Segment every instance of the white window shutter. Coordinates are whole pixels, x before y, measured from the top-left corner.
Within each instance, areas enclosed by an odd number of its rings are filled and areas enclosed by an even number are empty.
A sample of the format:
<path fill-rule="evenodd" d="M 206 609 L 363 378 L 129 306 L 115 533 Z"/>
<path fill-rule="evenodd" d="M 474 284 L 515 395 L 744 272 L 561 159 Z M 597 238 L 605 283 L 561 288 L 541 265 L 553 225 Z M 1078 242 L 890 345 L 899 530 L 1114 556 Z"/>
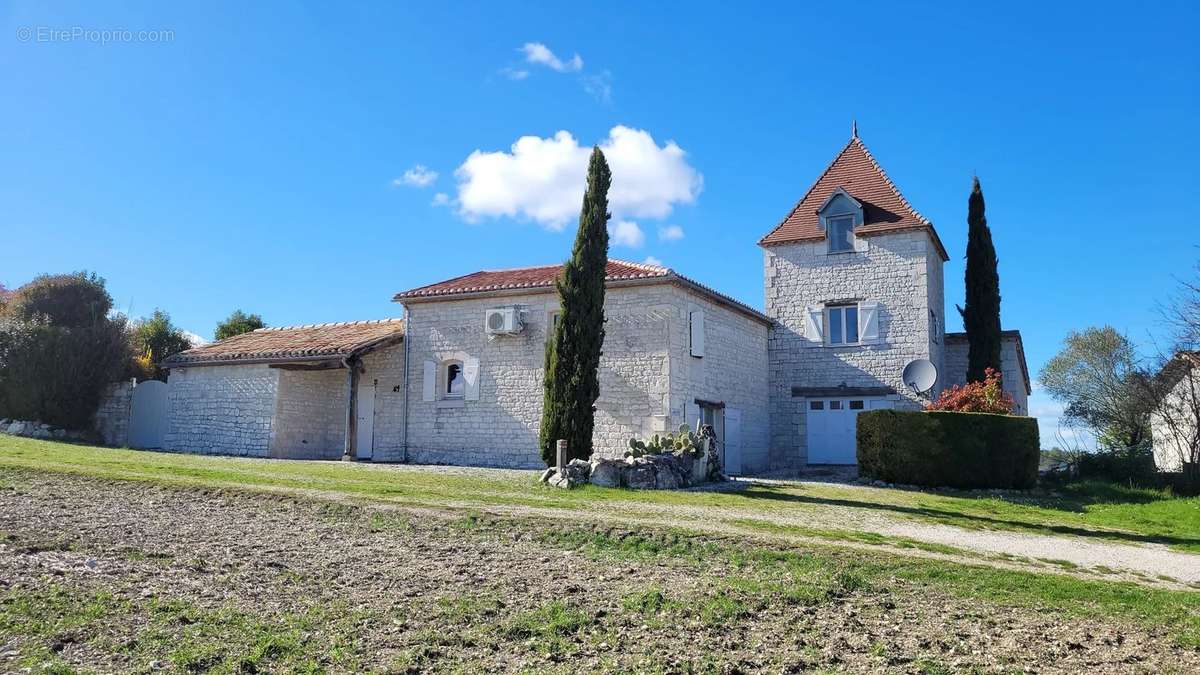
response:
<path fill-rule="evenodd" d="M 685 422 L 689 428 L 695 430 L 700 419 L 700 406 L 692 401 L 685 404 Z"/>
<path fill-rule="evenodd" d="M 469 357 L 464 360 L 463 374 L 465 381 L 465 392 L 464 396 L 466 400 L 479 401 L 480 380 L 479 376 L 480 372 L 480 364 L 478 358 Z"/>
<path fill-rule="evenodd" d="M 741 411 L 737 409 L 725 408 L 724 413 L 724 467 L 726 473 L 734 475 L 742 475 L 742 452 Z"/>
<path fill-rule="evenodd" d="M 699 357 L 703 357 L 705 352 L 705 345 L 704 341 L 705 333 L 704 314 L 703 310 L 695 310 L 690 313 L 690 352 L 692 356 Z"/>
<path fill-rule="evenodd" d="M 863 302 L 858 305 L 859 313 L 859 327 L 860 341 L 865 344 L 874 344 L 880 342 L 879 319 L 879 304 L 875 302 Z"/>
<path fill-rule="evenodd" d="M 824 310 L 822 306 L 818 305 L 813 305 L 806 308 L 805 337 L 810 342 L 809 346 L 819 346 L 823 344 L 824 340 L 823 334 Z"/>
<path fill-rule="evenodd" d="M 437 377 L 437 363 L 433 361 L 427 360 L 424 362 L 422 386 L 422 397 L 423 401 L 433 401 L 435 397 Z"/>

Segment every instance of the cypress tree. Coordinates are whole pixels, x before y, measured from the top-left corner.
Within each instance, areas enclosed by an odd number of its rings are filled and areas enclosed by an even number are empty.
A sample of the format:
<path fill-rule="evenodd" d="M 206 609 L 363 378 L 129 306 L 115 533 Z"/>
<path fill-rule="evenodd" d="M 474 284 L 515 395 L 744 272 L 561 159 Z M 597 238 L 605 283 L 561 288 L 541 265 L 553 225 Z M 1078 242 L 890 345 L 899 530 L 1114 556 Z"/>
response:
<path fill-rule="evenodd" d="M 997 257 L 985 213 L 985 203 L 978 177 L 975 177 L 969 201 L 968 218 L 968 236 L 965 279 L 965 308 L 960 310 L 968 342 L 968 359 L 967 382 L 982 382 L 985 378 L 985 370 L 990 367 L 1000 372 L 1001 336 L 1000 309 L 1000 294 Z"/>
<path fill-rule="evenodd" d="M 590 159 L 579 224 L 572 254 L 555 283 L 560 305 L 559 319 L 545 351 L 544 399 L 540 433 L 540 444 L 544 461 L 550 466 L 555 463 L 556 440 L 567 439 L 570 459 L 591 457 L 594 422 L 594 404 L 599 394 L 598 369 L 604 335 L 603 306 L 608 255 L 607 208 L 611 174 L 603 153 L 595 146 Z"/>

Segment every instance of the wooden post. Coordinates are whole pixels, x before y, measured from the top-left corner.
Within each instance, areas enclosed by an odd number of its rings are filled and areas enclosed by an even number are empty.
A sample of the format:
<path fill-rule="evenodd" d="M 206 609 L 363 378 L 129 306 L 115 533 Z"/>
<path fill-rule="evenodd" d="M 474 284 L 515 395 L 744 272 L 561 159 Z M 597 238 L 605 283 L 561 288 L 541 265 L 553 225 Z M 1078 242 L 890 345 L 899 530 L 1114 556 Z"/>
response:
<path fill-rule="evenodd" d="M 560 472 L 564 470 L 567 463 L 567 452 L 568 442 L 564 439 L 559 439 L 556 443 L 556 462 L 557 468 Z"/>

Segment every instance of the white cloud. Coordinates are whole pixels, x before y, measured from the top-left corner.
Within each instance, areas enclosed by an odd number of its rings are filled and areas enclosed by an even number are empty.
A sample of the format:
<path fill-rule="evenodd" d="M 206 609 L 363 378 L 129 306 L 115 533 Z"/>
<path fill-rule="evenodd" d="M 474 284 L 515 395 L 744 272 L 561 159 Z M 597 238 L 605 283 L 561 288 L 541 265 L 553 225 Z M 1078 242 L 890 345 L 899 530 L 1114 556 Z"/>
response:
<path fill-rule="evenodd" d="M 404 172 L 403 176 L 394 180 L 393 184 L 397 186 L 408 186 L 420 188 L 426 188 L 433 184 L 437 179 L 439 174 L 435 171 L 430 170 L 424 166 L 419 164 Z"/>
<path fill-rule="evenodd" d="M 612 77 L 610 72 L 606 70 L 600 74 L 583 76 L 581 80 L 585 91 L 598 101 L 602 103 L 610 103 L 612 98 Z"/>
<path fill-rule="evenodd" d="M 183 330 L 182 333 L 185 338 L 191 343 L 192 347 L 199 347 L 209 343 L 209 341 L 194 332 Z"/>
<path fill-rule="evenodd" d="M 682 227 L 678 225 L 665 225 L 658 228 L 658 237 L 661 242 L 673 242 L 683 239 L 685 235 Z"/>
<path fill-rule="evenodd" d="M 626 246 L 632 248 L 639 248 L 644 244 L 645 238 L 644 234 L 640 226 L 636 222 L 624 220 L 617 220 L 609 225 L 610 240 L 614 245 L 621 246 Z"/>
<path fill-rule="evenodd" d="M 550 138 L 525 136 L 518 139 L 508 152 L 473 151 L 456 171 L 460 215 L 469 221 L 502 216 L 530 219 L 552 230 L 560 230 L 579 214 L 590 148 L 584 147 L 567 131 L 560 131 Z M 686 153 L 673 140 L 659 146 L 649 132 L 616 125 L 599 144 L 614 175 L 609 194 L 609 209 L 617 218 L 643 218 L 660 219 L 669 216 L 676 204 L 693 204 L 703 187 L 703 176 L 687 162 Z"/>
<path fill-rule="evenodd" d="M 543 65 L 559 72 L 577 72 L 583 69 L 583 61 L 578 52 L 566 61 L 561 60 L 544 43 L 531 42 L 523 45 L 520 49 L 525 55 L 526 61 L 533 64 Z"/>
<path fill-rule="evenodd" d="M 433 206 L 448 206 L 451 201 L 449 195 L 443 192 L 439 192 L 434 195 L 431 204 Z"/>
<path fill-rule="evenodd" d="M 517 81 L 523 80 L 529 77 L 530 73 L 528 70 L 510 67 L 505 67 L 498 72 L 509 79 Z"/>
<path fill-rule="evenodd" d="M 643 264 L 662 267 L 666 267 L 661 260 L 653 256 L 648 256 L 643 260 Z"/>

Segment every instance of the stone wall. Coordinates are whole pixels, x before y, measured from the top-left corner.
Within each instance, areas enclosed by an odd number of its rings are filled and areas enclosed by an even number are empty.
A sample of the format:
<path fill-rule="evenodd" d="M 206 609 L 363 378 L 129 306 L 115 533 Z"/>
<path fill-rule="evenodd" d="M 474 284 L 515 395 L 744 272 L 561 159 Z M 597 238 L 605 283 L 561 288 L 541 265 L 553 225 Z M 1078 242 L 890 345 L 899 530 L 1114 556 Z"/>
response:
<path fill-rule="evenodd" d="M 410 360 L 408 459 L 414 462 L 528 468 L 543 466 L 538 446 L 542 399 L 544 348 L 553 311 L 557 311 L 557 297 L 552 292 L 516 296 L 454 300 L 409 305 L 407 333 Z M 671 329 L 679 323 L 678 308 L 666 286 L 609 289 L 604 307 L 609 321 L 600 371 L 601 396 L 597 403 L 595 442 L 601 451 L 612 455 L 631 435 L 667 429 Z M 479 360 L 478 400 L 447 400 L 441 395 L 443 365 L 450 360 Z M 513 305 L 520 306 L 525 327 L 521 334 L 488 338 L 483 328 L 486 309 Z M 424 400 L 425 361 L 436 364 L 437 374 L 433 401 Z"/>
<path fill-rule="evenodd" d="M 114 383 L 108 386 L 102 394 L 100 403 L 93 417 L 93 430 L 104 445 L 119 447 L 127 447 L 131 409 L 131 403 L 134 384 L 132 380 Z"/>
<path fill-rule="evenodd" d="M 403 460 L 404 400 L 404 344 L 400 343 L 368 353 L 362 359 L 362 369 L 358 380 L 358 387 L 375 386 L 374 431 L 372 461 L 397 462 Z M 344 380 L 346 371 L 341 371 Z"/>
<path fill-rule="evenodd" d="M 901 378 L 902 369 L 912 358 L 938 358 L 931 348 L 930 306 L 939 300 L 930 297 L 931 287 L 941 285 L 930 274 L 938 274 L 929 259 L 937 256 L 928 234 L 919 230 L 856 239 L 854 251 L 827 254 L 824 240 L 764 248 L 766 313 L 776 321 L 769 343 L 771 442 L 769 464 L 772 469 L 800 468 L 807 462 L 807 438 L 803 400 L 792 397 L 792 387 L 889 387 L 894 389 L 897 408 L 917 408 L 921 402 L 906 389 Z M 811 343 L 805 336 L 807 306 L 856 301 L 879 302 L 879 344 L 835 347 Z"/>
<path fill-rule="evenodd" d="M 165 449 L 185 452 L 263 457 L 270 457 L 274 430 L 273 421 L 279 384 L 279 370 L 262 365 L 224 365 L 173 369 L 169 375 L 167 400 L 168 422 L 165 443 Z"/>
<path fill-rule="evenodd" d="M 1013 397 L 1015 414 L 1028 415 L 1028 396 L 1018 350 L 1016 337 L 1004 336 L 1001 342 L 1001 368 L 1003 375 L 1002 381 L 1003 389 Z M 945 368 L 940 371 L 943 388 L 965 384 L 968 365 L 968 344 L 964 338 L 952 337 L 946 341 Z"/>
<path fill-rule="evenodd" d="M 541 412 L 544 351 L 552 315 L 557 309 L 557 298 L 552 292 L 526 295 L 419 303 L 409 306 L 410 407 L 408 459 L 417 462 L 536 468 L 543 465 L 538 448 Z M 765 454 L 765 436 L 755 439 L 752 425 L 765 430 L 765 325 L 718 307 L 703 305 L 712 322 L 706 324 L 712 351 L 702 366 L 692 364 L 688 351 L 688 307 L 704 304 L 679 287 L 664 284 L 608 288 L 605 304 L 606 334 L 601 363 L 594 441 L 598 456 L 620 457 L 631 438 L 667 431 L 686 421 L 687 403 L 699 397 L 743 406 L 749 442 L 743 442 L 744 454 Z M 479 359 L 478 400 L 444 400 L 440 393 L 442 381 L 438 376 L 434 401 L 424 401 L 424 362 L 433 361 L 439 372 L 448 359 Z M 522 334 L 488 339 L 484 331 L 484 315 L 487 308 L 520 305 L 525 325 Z"/>
<path fill-rule="evenodd" d="M 685 338 L 678 347 L 680 368 L 673 370 L 671 377 L 672 401 L 670 427 L 672 431 L 683 421 L 694 427 L 696 411 L 693 407 L 691 415 L 684 414 L 697 399 L 725 404 L 726 414 L 735 410 L 741 414 L 740 441 L 743 474 L 758 473 L 768 470 L 769 439 L 767 342 L 769 327 L 765 321 L 757 320 L 714 302 L 702 294 L 691 291 L 681 291 L 684 306 L 679 331 Z M 699 358 L 691 356 L 688 339 L 688 315 L 696 309 L 704 310 L 705 354 Z M 727 443 L 730 430 L 726 424 L 725 433 Z"/>
<path fill-rule="evenodd" d="M 270 451 L 270 457 L 297 459 L 340 459 L 344 453 L 348 371 L 342 368 L 313 371 L 277 369 L 278 374 L 278 387 L 274 415 L 273 438 Z"/>

